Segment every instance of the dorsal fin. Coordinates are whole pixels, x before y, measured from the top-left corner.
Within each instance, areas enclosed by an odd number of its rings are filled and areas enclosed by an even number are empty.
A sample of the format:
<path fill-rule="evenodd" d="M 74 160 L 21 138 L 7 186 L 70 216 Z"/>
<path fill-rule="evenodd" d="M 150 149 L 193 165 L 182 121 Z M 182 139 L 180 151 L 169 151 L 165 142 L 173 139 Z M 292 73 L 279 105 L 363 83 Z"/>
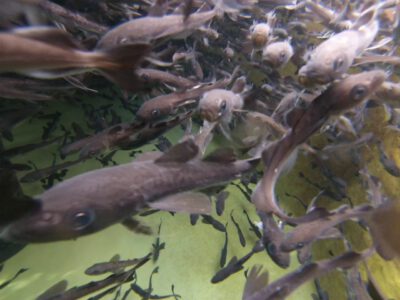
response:
<path fill-rule="evenodd" d="M 233 149 L 231 148 L 220 148 L 218 149 L 217 149 L 205 157 L 203 160 L 209 162 L 221 162 L 230 163 L 236 161 L 237 159 Z"/>
<path fill-rule="evenodd" d="M 195 143 L 193 139 L 189 139 L 185 141 L 176 145 L 171 148 L 163 155 L 157 159 L 156 158 L 155 163 L 159 163 L 178 162 L 183 163 L 188 161 L 196 157 L 199 152 L 199 148 L 198 147 Z"/>
<path fill-rule="evenodd" d="M 12 33 L 23 38 L 30 39 L 46 43 L 55 46 L 63 48 L 74 49 L 81 49 L 80 45 L 74 40 L 72 36 L 67 33 L 66 31 L 56 28 L 44 26 L 36 26 L 34 27 L 29 27 L 16 29 L 12 31 Z"/>

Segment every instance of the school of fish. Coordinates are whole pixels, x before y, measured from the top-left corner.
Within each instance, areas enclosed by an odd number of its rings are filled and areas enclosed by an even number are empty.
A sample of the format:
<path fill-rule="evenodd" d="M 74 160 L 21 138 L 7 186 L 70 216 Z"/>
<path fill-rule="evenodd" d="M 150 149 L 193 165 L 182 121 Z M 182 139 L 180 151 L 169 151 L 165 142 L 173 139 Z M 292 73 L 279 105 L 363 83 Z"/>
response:
<path fill-rule="evenodd" d="M 152 230 L 134 218 L 164 211 L 189 214 L 192 226 L 200 219 L 225 235 L 217 273 L 209 279 L 215 284 L 245 269 L 245 262 L 261 251 L 282 269 L 291 266 L 291 251 L 297 251 L 300 268 L 272 282 L 258 264 L 247 269 L 242 299 L 285 299 L 304 283 L 336 270 L 346 273 L 352 299 L 376 299 L 361 277 L 358 265 L 376 254 L 388 261 L 400 258 L 400 243 L 394 229 L 400 225 L 400 200 L 385 194 L 378 179 L 368 171 L 368 159 L 360 154 L 363 147 L 374 149 L 383 172 L 400 179 L 400 162 L 388 145 L 372 132 L 367 131 L 369 108 L 382 107 L 388 115 L 386 129 L 400 138 L 400 87 L 399 52 L 400 1 L 260 0 L 197 0 L 89 1 L 14 0 L 0 3 L 0 266 L 27 244 L 55 242 L 80 238 L 120 223 L 136 234 L 152 234 Z M 166 244 L 162 241 L 161 222 L 153 251 L 141 257 L 123 260 L 118 256 L 87 268 L 86 275 L 112 274 L 104 279 L 68 289 L 68 283 L 63 279 L 35 299 L 77 299 L 108 288 L 89 299 L 98 299 L 112 293 L 118 298 L 125 283 L 131 286 L 121 298 L 126 300 L 131 291 L 144 299 L 180 298 L 172 286 L 170 295 L 153 294 L 152 276 L 160 271 L 157 266 L 152 272 L 147 290 L 136 283 L 136 270 L 151 260 L 155 263 Z M 278 195 L 277 185 L 303 156 L 312 159 L 327 179 L 329 187 L 314 186 L 319 190 L 314 199 L 298 199 L 305 209 L 303 214 L 294 214 L 286 209 L 291 187 L 284 187 L 286 196 Z M 354 165 L 368 195 L 368 201 L 354 205 L 346 195 L 347 182 L 329 167 L 341 156 L 352 157 L 349 163 Z M 258 238 L 251 251 L 243 257 L 227 259 L 227 247 L 232 241 L 226 226 L 234 227 L 240 246 L 246 247 L 243 221 Z M 372 243 L 361 251 L 353 250 L 342 225 L 348 221 L 356 223 L 370 234 Z M 315 242 L 329 239 L 346 246 L 345 252 L 323 260 L 313 259 L 312 246 Z M 259 219 L 251 219 L 241 205 L 227 213 L 224 204 L 230 197 L 227 185 L 236 186 L 240 197 L 249 200 Z M 35 121 L 44 122 L 41 138 L 22 145 L 15 129 Z M 38 168 L 33 161 L 20 162 L 19 157 L 50 146 L 58 148 L 45 168 Z M 78 106 L 83 118 L 76 116 L 72 124 L 63 123 L 64 110 L 48 113 L 47 104 L 62 102 L 65 109 Z M 91 160 L 100 162 L 99 168 L 73 176 L 67 176 L 69 168 Z M 41 181 L 43 191 L 34 195 L 25 195 L 23 185 Z M 120 151 L 129 151 L 133 161 L 119 165 L 113 158 Z M 182 127 L 180 141 L 172 144 L 163 134 Z M 27 270 L 22 268 L 15 276 L 0 285 L 1 291 Z M 154 143 L 159 150 L 141 153 L 140 147 Z M 218 217 L 228 214 L 230 222 L 223 224 Z M 89 95 L 93 101 L 79 101 L 79 95 Z M 95 99 L 102 96 L 109 104 L 99 105 Z M 321 292 L 312 299 L 329 299 Z M 331 200 L 327 206 L 321 205 L 323 197 Z M 304 173 L 299 173 L 302 179 L 313 185 Z M 217 217 L 211 215 L 214 201 Z"/>

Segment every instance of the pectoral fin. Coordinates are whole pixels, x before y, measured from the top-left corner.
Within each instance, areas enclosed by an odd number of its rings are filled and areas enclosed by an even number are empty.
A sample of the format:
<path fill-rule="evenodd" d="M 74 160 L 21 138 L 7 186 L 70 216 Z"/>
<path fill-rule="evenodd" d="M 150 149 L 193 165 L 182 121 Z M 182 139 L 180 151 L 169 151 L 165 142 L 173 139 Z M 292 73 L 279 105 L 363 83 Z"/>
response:
<path fill-rule="evenodd" d="M 149 206 L 154 209 L 164 210 L 168 211 L 177 212 L 185 212 L 193 214 L 211 214 L 211 203 L 208 196 L 204 194 L 200 193 L 192 192 L 182 192 L 184 193 L 176 194 L 163 198 L 155 202 L 150 203 Z"/>

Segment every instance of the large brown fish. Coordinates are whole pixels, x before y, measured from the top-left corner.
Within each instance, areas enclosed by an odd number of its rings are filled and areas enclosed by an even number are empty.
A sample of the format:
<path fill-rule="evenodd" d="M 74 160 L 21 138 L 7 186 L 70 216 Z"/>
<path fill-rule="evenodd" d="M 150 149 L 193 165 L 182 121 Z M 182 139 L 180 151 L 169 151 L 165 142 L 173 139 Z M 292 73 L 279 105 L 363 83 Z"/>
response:
<path fill-rule="evenodd" d="M 178 211 L 188 211 L 194 213 L 209 213 L 211 208 L 208 197 L 194 197 L 192 192 L 189 196 L 187 192 L 198 188 L 202 188 L 235 179 L 242 173 L 251 170 L 258 163 L 258 159 L 235 161 L 227 161 L 220 155 L 214 154 L 203 160 L 193 159 L 197 155 L 199 150 L 194 141 L 190 139 L 175 146 L 156 160 L 141 160 L 126 164 L 88 172 L 67 180 L 46 191 L 34 198 L 40 199 L 41 208 L 37 211 L 10 224 L 1 234 L 3 239 L 22 242 L 45 242 L 70 239 L 96 232 L 116 223 L 126 220 L 139 210 L 149 205 L 153 208 Z"/>
<path fill-rule="evenodd" d="M 14 72 L 37 78 L 51 79 L 94 70 L 98 70 L 106 77 L 126 89 L 132 90 L 136 88 L 135 77 L 133 72 L 134 68 L 138 65 L 142 57 L 150 51 L 150 45 L 143 43 L 121 45 L 117 47 L 90 52 L 81 50 L 66 32 L 56 28 L 40 27 L 32 27 L 34 28 L 21 29 L 14 31 L 0 33 L 0 72 Z"/>
<path fill-rule="evenodd" d="M 315 99 L 303 113 L 299 115 L 292 125 L 292 129 L 280 140 L 274 143 L 263 152 L 263 159 L 265 167 L 263 178 L 258 184 L 252 196 L 252 200 L 255 204 L 258 210 L 275 214 L 284 219 L 289 220 L 286 214 L 280 209 L 275 197 L 274 188 L 276 182 L 290 157 L 291 157 L 299 145 L 303 143 L 315 132 L 321 127 L 330 116 L 339 114 L 361 103 L 370 95 L 382 84 L 386 77 L 385 72 L 378 70 L 352 75 L 343 80 L 333 83 L 328 89 Z"/>

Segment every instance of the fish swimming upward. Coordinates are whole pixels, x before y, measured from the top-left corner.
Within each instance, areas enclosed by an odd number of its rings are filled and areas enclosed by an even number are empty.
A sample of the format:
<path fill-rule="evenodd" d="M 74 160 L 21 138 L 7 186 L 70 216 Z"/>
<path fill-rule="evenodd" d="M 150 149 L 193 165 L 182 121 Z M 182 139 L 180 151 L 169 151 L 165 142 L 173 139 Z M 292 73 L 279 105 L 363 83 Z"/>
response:
<path fill-rule="evenodd" d="M 104 50 L 99 50 L 90 52 L 81 50 L 74 40 L 64 31 L 56 28 L 46 27 L 31 27 L 0 33 L 0 73 L 7 72 L 13 72 L 37 78 L 50 79 L 96 70 L 113 82 L 128 90 L 133 90 L 137 87 L 135 81 L 134 69 L 139 63 L 145 54 L 150 51 L 150 45 L 144 43 L 126 44 Z"/>
<path fill-rule="evenodd" d="M 148 206 L 158 209 L 205 214 L 210 213 L 211 207 L 208 197 L 198 193 L 186 193 L 192 190 L 226 182 L 239 177 L 241 173 L 251 170 L 258 164 L 259 159 L 255 159 L 236 161 L 228 160 L 216 152 L 202 160 L 195 159 L 199 150 L 194 141 L 190 139 L 173 147 L 166 153 L 154 160 L 150 159 L 137 160 L 131 163 L 88 172 L 65 181 L 37 196 L 32 201 L 40 200 L 41 208 L 8 225 L 0 235 L 2 239 L 19 242 L 44 242 L 71 239 L 99 231 L 111 225 L 128 219 L 137 211 Z"/>

